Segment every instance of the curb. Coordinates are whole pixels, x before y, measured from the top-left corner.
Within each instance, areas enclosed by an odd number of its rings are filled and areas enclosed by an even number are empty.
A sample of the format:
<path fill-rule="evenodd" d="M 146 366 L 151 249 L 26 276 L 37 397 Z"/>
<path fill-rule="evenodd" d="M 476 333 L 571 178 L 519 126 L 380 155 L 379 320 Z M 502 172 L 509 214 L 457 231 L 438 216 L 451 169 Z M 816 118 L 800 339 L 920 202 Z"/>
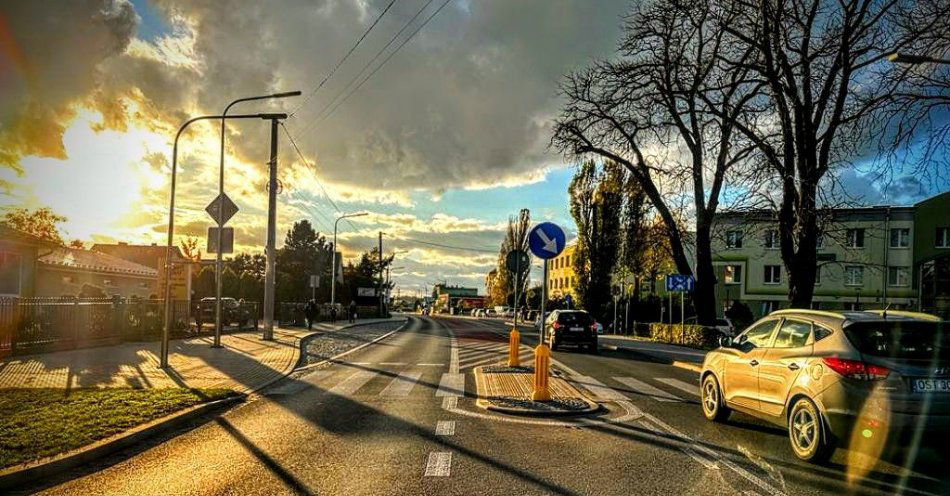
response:
<path fill-rule="evenodd" d="M 206 414 L 218 409 L 223 409 L 246 400 L 246 394 L 240 395 L 194 406 L 147 423 L 72 451 L 57 455 L 46 461 L 34 462 L 25 466 L 16 466 L 0 471 L 0 489 L 10 489 L 44 477 L 49 477 L 58 473 L 93 461 L 99 458 L 141 442 L 149 438 L 178 428 Z"/>
<path fill-rule="evenodd" d="M 8 489 L 82 465 L 101 457 L 126 448 L 152 437 L 175 429 L 214 410 L 226 408 L 236 403 L 243 402 L 251 395 L 284 379 L 297 370 L 297 366 L 303 357 L 303 340 L 322 332 L 318 331 L 299 338 L 300 356 L 295 364 L 278 376 L 261 384 L 246 392 L 240 393 L 233 397 L 193 406 L 138 426 L 72 451 L 58 455 L 46 461 L 34 462 L 25 466 L 15 466 L 0 471 L 0 489 Z M 376 322 L 356 322 L 327 332 L 332 332 L 360 325 L 370 324 Z M 371 342 L 343 353 L 341 356 L 393 334 L 389 333 Z M 404 323 L 397 331 L 405 327 Z"/>
<path fill-rule="evenodd" d="M 555 417 L 578 416 L 588 415 L 597 412 L 602 408 L 600 404 L 589 399 L 577 388 L 571 385 L 579 394 L 577 398 L 587 404 L 586 408 L 582 410 L 567 410 L 563 409 L 555 410 L 545 410 L 541 411 L 527 408 L 511 407 L 500 406 L 489 403 L 488 398 L 481 396 L 480 391 L 484 390 L 483 384 L 485 379 L 482 370 L 485 366 L 479 366 L 474 369 L 474 373 L 476 381 L 476 387 L 478 394 L 475 404 L 480 408 L 490 411 L 520 416 L 543 417 Z"/>
<path fill-rule="evenodd" d="M 669 365 L 698 373 L 702 373 L 702 366 L 692 363 L 680 361 L 674 361 Z"/>
<path fill-rule="evenodd" d="M 702 369 L 701 364 L 679 360 L 672 359 L 659 353 L 653 353 L 639 349 L 613 345 L 601 344 L 600 348 L 612 351 L 618 351 L 622 352 L 635 353 L 649 357 L 658 361 L 656 362 L 697 372 L 701 372 Z"/>
<path fill-rule="evenodd" d="M 296 367 L 279 379 L 283 379 L 290 375 L 290 374 L 315 368 L 343 357 L 349 354 L 376 343 L 404 329 L 409 324 L 409 318 L 405 318 L 403 324 L 395 330 L 380 336 L 368 342 L 317 363 L 302 366 L 298 365 L 303 358 L 303 351 L 301 351 L 301 356 Z M 370 322 L 366 323 L 360 323 L 352 324 L 336 329 L 336 331 L 360 325 L 372 324 L 377 322 Z M 319 333 L 314 333 L 301 338 L 301 346 L 303 346 L 303 341 Z M 381 320 L 380 322 L 385 322 L 388 320 Z"/>

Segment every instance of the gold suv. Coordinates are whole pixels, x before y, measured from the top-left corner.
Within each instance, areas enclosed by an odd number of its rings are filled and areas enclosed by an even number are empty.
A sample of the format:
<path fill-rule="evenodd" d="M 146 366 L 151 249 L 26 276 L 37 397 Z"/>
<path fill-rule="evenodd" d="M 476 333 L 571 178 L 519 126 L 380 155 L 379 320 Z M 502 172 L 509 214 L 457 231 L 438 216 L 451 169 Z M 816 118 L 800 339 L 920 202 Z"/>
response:
<path fill-rule="evenodd" d="M 926 433 L 950 430 L 950 345 L 949 326 L 937 317 L 921 313 L 894 311 L 837 312 L 789 309 L 774 312 L 756 322 L 735 338 L 722 337 L 719 348 L 706 355 L 701 374 L 702 409 L 707 419 L 723 422 L 734 409 L 787 428 L 792 450 L 800 459 L 817 462 L 827 460 L 837 446 L 847 446 L 876 454 L 897 439 L 918 443 Z"/>

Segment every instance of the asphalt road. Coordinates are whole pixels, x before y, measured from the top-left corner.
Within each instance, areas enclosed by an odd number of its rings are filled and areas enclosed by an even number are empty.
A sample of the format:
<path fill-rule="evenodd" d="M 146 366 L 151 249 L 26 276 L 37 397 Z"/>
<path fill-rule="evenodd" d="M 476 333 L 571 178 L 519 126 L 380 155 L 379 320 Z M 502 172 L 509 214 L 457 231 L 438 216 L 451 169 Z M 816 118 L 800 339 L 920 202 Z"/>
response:
<path fill-rule="evenodd" d="M 679 495 L 826 494 L 949 494 L 950 481 L 939 457 L 930 450 L 919 451 L 915 471 L 901 470 L 898 459 L 877 462 L 870 470 L 855 470 L 854 456 L 840 449 L 830 465 L 820 467 L 800 462 L 790 453 L 784 432 L 738 414 L 725 426 L 705 421 L 698 405 L 698 375 L 636 354 L 603 351 L 596 355 L 562 350 L 554 353 L 555 366 L 561 367 L 606 408 L 600 415 L 582 420 L 524 418 L 490 414 L 474 406 L 475 385 L 471 367 L 500 361 L 506 343 L 504 323 L 469 319 L 411 317 L 403 330 L 330 364 L 300 372 L 269 389 L 265 394 L 200 426 L 107 461 L 33 489 L 48 494 L 344 494 L 348 495 L 419 494 L 675 494 Z M 534 345 L 532 331 L 525 331 L 524 344 Z M 531 359 L 527 345 L 522 357 Z"/>

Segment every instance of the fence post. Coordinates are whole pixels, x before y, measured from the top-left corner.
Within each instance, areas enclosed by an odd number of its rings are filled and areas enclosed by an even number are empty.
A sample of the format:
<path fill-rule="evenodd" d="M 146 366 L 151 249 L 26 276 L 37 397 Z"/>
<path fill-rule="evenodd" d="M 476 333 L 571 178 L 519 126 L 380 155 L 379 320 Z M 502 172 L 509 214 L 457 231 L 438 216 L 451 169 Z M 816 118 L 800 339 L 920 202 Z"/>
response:
<path fill-rule="evenodd" d="M 73 348 L 77 347 L 79 342 L 79 325 L 73 325 Z M 70 320 L 75 320 L 79 318 L 79 312 L 80 310 L 78 297 L 74 302 L 74 306 L 73 317 L 74 318 Z"/>

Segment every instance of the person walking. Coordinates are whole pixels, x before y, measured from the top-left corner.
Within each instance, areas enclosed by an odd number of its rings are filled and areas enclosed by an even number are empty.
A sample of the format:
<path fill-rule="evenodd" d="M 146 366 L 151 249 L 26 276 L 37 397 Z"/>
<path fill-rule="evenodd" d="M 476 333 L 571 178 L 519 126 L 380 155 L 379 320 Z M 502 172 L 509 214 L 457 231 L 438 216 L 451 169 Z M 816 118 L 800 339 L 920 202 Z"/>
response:
<path fill-rule="evenodd" d="M 331 323 L 335 323 L 336 322 L 337 314 L 337 310 L 335 305 L 332 305 L 330 309 L 330 317 Z"/>
<path fill-rule="evenodd" d="M 357 311 L 357 306 L 355 300 L 351 300 L 348 307 L 348 311 L 349 323 L 355 323 Z"/>
<path fill-rule="evenodd" d="M 317 314 L 317 309 L 315 301 L 311 298 L 306 305 L 304 310 L 305 316 L 307 322 L 308 330 L 312 330 L 312 327 Z"/>

